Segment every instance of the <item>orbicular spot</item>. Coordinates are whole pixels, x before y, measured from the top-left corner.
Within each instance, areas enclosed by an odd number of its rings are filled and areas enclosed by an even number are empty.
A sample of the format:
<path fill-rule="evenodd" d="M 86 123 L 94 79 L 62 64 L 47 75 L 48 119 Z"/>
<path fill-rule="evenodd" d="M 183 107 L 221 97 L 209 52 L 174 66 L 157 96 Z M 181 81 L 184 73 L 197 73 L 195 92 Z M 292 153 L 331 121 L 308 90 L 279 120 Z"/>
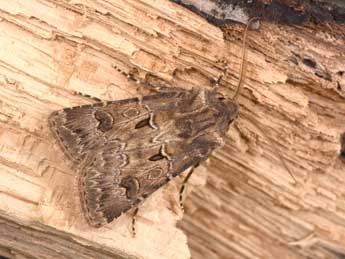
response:
<path fill-rule="evenodd" d="M 114 120 L 111 114 L 107 112 L 99 110 L 97 111 L 96 111 L 94 115 L 97 121 L 98 119 L 99 123 L 99 124 L 97 128 L 103 132 L 105 132 L 111 130 L 114 122 Z"/>
<path fill-rule="evenodd" d="M 163 174 L 163 169 L 160 167 L 156 167 L 151 169 L 146 172 L 147 178 L 148 180 L 152 180 L 160 178 Z"/>
<path fill-rule="evenodd" d="M 129 199 L 135 199 L 137 196 L 139 192 L 140 187 L 139 182 L 136 178 L 128 176 L 129 177 L 125 177 L 127 178 L 122 179 L 120 186 L 124 187 L 126 190 L 126 197 Z"/>
<path fill-rule="evenodd" d="M 136 108 L 129 108 L 122 113 L 123 115 L 124 116 L 128 118 L 130 118 L 138 116 L 140 113 L 140 111 Z"/>

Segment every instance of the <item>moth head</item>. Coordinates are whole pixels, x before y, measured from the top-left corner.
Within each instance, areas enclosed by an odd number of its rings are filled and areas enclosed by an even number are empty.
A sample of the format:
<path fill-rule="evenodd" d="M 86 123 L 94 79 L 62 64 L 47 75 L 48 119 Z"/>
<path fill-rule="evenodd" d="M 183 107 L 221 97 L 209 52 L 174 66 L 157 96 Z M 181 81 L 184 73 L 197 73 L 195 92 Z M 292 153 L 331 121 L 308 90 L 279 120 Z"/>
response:
<path fill-rule="evenodd" d="M 218 126 L 219 130 L 223 133 L 227 132 L 231 123 L 237 118 L 239 111 L 239 107 L 237 103 L 231 99 L 220 93 L 213 93 L 211 98 L 210 98 L 213 105 L 218 111 L 219 117 L 219 122 Z"/>

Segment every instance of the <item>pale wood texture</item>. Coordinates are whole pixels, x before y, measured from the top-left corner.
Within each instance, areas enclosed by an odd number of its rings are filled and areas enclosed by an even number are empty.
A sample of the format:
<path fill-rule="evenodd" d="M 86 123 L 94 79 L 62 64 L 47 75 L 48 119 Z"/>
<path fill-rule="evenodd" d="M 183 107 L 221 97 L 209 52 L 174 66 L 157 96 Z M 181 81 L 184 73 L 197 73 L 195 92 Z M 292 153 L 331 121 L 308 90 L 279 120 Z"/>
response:
<path fill-rule="evenodd" d="M 60 1 L 37 0 L 11 1 L 0 0 L 0 212 L 0 254 L 17 258 L 74 258 L 72 251 L 83 248 L 79 258 L 137 257 L 142 258 L 190 258 L 186 237 L 175 225 L 182 215 L 177 205 L 178 179 L 156 193 L 143 204 L 139 213 L 136 239 L 131 236 L 131 216 L 129 212 L 104 228 L 94 229 L 87 226 L 80 214 L 74 189 L 74 171 L 55 142 L 48 128 L 47 118 L 52 111 L 66 107 L 88 103 L 89 99 L 73 94 L 77 91 L 104 99 L 122 99 L 139 94 L 137 87 L 113 69 L 114 64 L 126 71 L 137 67 L 141 78 L 148 72 L 174 86 L 189 87 L 210 87 L 210 79 L 218 76 L 223 66 L 222 60 L 226 60 L 230 68 L 222 83 L 222 91 L 231 96 L 238 81 L 242 50 L 241 39 L 244 26 L 228 26 L 228 40 L 224 40 L 222 31 L 184 8 L 164 0 Z M 345 32 L 344 27 L 330 24 L 326 31 L 263 23 L 259 32 L 251 31 L 249 37 L 247 76 L 245 87 L 240 96 L 241 114 L 230 130 L 226 145 L 215 153 L 205 165 L 196 169 L 191 181 L 192 191 L 186 200 L 186 213 L 180 225 L 186 231 L 193 258 L 340 258 L 345 252 L 345 178 L 344 165 L 338 157 L 340 147 L 339 138 L 345 127 L 345 60 L 344 39 L 337 35 Z M 10 232 L 32 239 L 35 244 L 36 230 L 49 236 L 42 245 L 19 245 L 24 238 L 14 242 L 16 235 L 4 235 Z M 299 184 L 294 185 L 275 149 L 280 150 L 284 160 L 297 179 Z M 60 246 L 52 246 L 60 237 L 71 244 L 62 255 Z M 266 138 L 258 126 L 271 138 Z"/>

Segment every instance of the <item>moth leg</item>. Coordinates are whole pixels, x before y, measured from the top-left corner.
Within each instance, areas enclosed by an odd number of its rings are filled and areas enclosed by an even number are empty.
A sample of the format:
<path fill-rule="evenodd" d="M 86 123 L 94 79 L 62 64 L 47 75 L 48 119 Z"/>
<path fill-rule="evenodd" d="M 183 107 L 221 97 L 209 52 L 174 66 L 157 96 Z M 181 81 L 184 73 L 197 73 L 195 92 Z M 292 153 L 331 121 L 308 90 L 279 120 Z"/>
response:
<path fill-rule="evenodd" d="M 90 95 L 86 94 L 76 91 L 74 91 L 74 94 L 77 95 L 88 98 L 96 102 L 104 102 L 104 100 L 98 98 Z"/>
<path fill-rule="evenodd" d="M 136 207 L 133 213 L 132 222 L 132 234 L 134 238 L 136 235 L 136 219 L 139 209 L 140 208 Z"/>
<path fill-rule="evenodd" d="M 182 211 L 184 211 L 183 198 L 183 193 L 187 182 L 191 176 L 193 172 L 195 167 L 193 167 L 195 166 L 191 167 L 187 175 L 184 179 L 179 192 L 179 204 Z"/>

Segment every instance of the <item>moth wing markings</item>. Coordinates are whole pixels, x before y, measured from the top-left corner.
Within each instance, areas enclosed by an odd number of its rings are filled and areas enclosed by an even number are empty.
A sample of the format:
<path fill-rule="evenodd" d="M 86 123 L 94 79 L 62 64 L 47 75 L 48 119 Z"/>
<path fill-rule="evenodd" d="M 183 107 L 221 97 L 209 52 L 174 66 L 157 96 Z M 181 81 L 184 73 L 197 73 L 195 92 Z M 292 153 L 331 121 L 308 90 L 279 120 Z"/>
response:
<path fill-rule="evenodd" d="M 170 144 L 162 144 L 161 149 L 157 146 L 150 146 L 143 153 L 143 149 L 124 150 L 129 163 L 120 168 L 112 156 L 106 156 L 103 149 L 90 154 L 91 160 L 82 169 L 82 192 L 81 197 L 86 213 L 86 217 L 91 225 L 98 227 L 110 222 L 128 210 L 142 201 L 165 184 L 171 179 L 187 169 L 196 165 L 207 158 L 209 153 L 219 144 L 209 139 L 209 135 L 205 136 L 200 136 L 194 142 L 184 146 L 182 151 L 177 149 L 175 153 L 167 153 L 169 148 L 165 148 Z M 159 152 L 165 157 L 157 161 L 148 161 L 150 157 Z M 115 153 L 109 150 L 105 152 Z M 125 187 L 122 181 L 126 181 Z"/>
<path fill-rule="evenodd" d="M 128 156 L 118 151 L 115 145 L 108 144 L 101 148 L 91 151 L 86 157 L 81 165 L 78 180 L 81 205 L 85 216 L 89 224 L 95 227 L 99 227 L 110 222 L 109 219 L 119 216 L 116 210 L 109 209 L 114 203 L 123 209 L 127 204 L 120 198 L 125 195 L 126 189 L 124 188 L 120 188 L 121 174 L 121 168 L 125 167 L 128 163 Z"/>
<path fill-rule="evenodd" d="M 123 113 L 127 111 L 130 113 L 130 109 L 134 108 L 141 112 L 140 117 L 152 113 L 152 110 L 148 111 L 145 105 L 150 102 L 152 108 L 159 110 L 174 109 L 176 105 L 176 98 L 180 91 L 175 92 L 163 93 L 150 96 L 144 96 L 143 100 L 144 105 L 139 104 L 139 98 L 134 98 L 116 101 L 110 101 L 102 103 L 88 104 L 65 109 L 60 111 L 54 112 L 49 116 L 49 123 L 52 130 L 65 153 L 73 160 L 77 162 L 81 162 L 88 152 L 98 145 L 102 145 L 112 138 L 116 137 L 118 130 L 138 117 L 139 116 L 129 117 L 123 116 Z M 100 122 L 95 117 L 96 111 L 102 111 L 110 114 L 113 118 L 114 124 L 112 129 L 107 132 L 101 132 L 98 128 Z M 152 127 L 157 127 L 152 123 Z M 185 91 L 181 89 L 181 92 Z"/>
<path fill-rule="evenodd" d="M 143 134 L 142 130 L 133 138 L 129 138 L 128 132 L 135 127 L 132 126 L 138 121 L 132 121 L 122 129 L 123 134 L 117 134 L 120 139 L 127 139 L 125 149 L 120 151 L 128 157 L 128 164 L 121 168 L 116 167 L 110 156 L 104 157 L 107 152 L 113 153 L 110 149 L 104 153 L 104 149 L 90 153 L 88 160 L 93 160 L 93 163 L 89 163 L 81 169 L 83 177 L 80 181 L 84 181 L 81 190 L 81 197 L 86 217 L 92 226 L 101 226 L 109 222 L 140 202 L 170 180 L 172 174 L 170 172 L 172 163 L 171 159 L 165 152 L 164 141 L 160 140 L 155 141 L 155 136 L 158 132 L 153 129 L 146 128 L 148 134 Z M 103 177 L 99 177 L 100 172 L 106 176 L 112 175 L 109 171 L 104 171 L 104 168 L 110 168 L 107 170 L 113 170 L 116 175 L 112 180 L 114 184 L 110 186 L 102 181 Z M 150 161 L 149 158 L 161 153 L 164 158 L 156 161 Z M 169 115 L 166 115 L 166 122 L 162 125 L 173 125 Z M 120 184 L 125 180 L 127 188 Z M 96 173 L 98 181 L 94 182 Z M 94 205 L 99 203 L 99 208 Z M 162 130 L 161 125 L 157 125 Z M 92 183 L 89 179 L 93 179 Z"/>
<path fill-rule="evenodd" d="M 80 171 L 80 195 L 85 214 L 90 224 L 99 227 L 109 222 L 140 202 L 170 180 L 188 168 L 194 166 L 207 158 L 208 154 L 214 147 L 214 143 L 208 139 L 208 135 L 203 139 L 199 138 L 192 141 L 178 137 L 178 132 L 174 123 L 179 115 L 189 110 L 184 106 L 184 102 L 178 99 L 170 100 L 165 95 L 164 100 L 170 102 L 168 104 L 158 101 L 154 109 L 152 103 L 144 104 L 148 99 L 144 97 L 143 102 L 150 122 L 156 126 L 151 128 L 142 128 L 138 131 L 133 133 L 133 129 L 138 122 L 145 117 L 136 116 L 122 124 L 117 130 L 112 130 L 110 140 L 117 138 L 127 145 L 122 150 L 115 147 L 108 148 L 107 143 L 96 149 L 89 152 Z M 118 159 L 109 154 L 120 154 L 126 158 L 126 162 L 119 163 Z M 150 161 L 149 157 L 154 157 L 159 152 L 163 155 L 164 159 Z M 194 106 L 196 112 L 200 107 L 200 102 Z M 156 101 L 163 96 L 159 94 L 154 97 Z M 197 98 L 196 94 L 191 92 L 192 97 Z M 184 92 L 181 96 L 185 96 L 189 93 Z M 161 133 L 157 136 L 157 131 Z"/>
<path fill-rule="evenodd" d="M 101 133 L 95 130 L 98 124 L 92 117 L 92 108 L 84 107 L 86 108 L 78 107 L 78 108 L 59 111 L 52 113 L 49 119 L 49 122 L 52 130 L 59 142 L 64 151 L 72 160 L 76 161 L 80 161 L 83 159 L 85 151 L 88 149 L 87 145 L 91 146 L 96 144 L 103 144 L 105 141 Z"/>
<path fill-rule="evenodd" d="M 99 227 L 110 222 L 140 202 L 146 197 L 151 194 L 150 190 L 153 188 L 155 190 L 168 181 L 165 173 L 169 167 L 169 161 L 163 159 L 149 163 L 148 158 L 159 152 L 158 146 L 153 146 L 144 153 L 139 148 L 125 153 L 125 155 L 109 149 L 105 149 L 96 150 L 89 154 L 85 160 L 85 164 L 81 167 L 79 180 L 81 204 L 88 222 L 95 227 Z M 117 155 L 121 155 L 128 160 L 126 165 L 121 167 L 124 163 L 117 161 Z"/>
<path fill-rule="evenodd" d="M 147 163 L 147 157 L 142 157 L 143 153 L 147 154 L 147 149 L 151 148 L 153 153 L 149 155 L 159 152 L 161 143 L 154 143 L 152 139 L 157 133 L 158 125 L 154 124 L 153 113 L 146 110 L 147 114 L 141 117 L 137 116 L 125 122 L 115 130 L 112 130 L 108 137 L 111 140 L 117 138 L 127 145 L 123 148 L 119 149 L 115 147 L 107 147 L 107 143 L 102 144 L 98 149 L 89 151 L 80 170 L 79 184 L 80 196 L 83 209 L 89 223 L 95 227 L 99 227 L 111 221 L 136 204 L 143 200 L 145 196 L 152 193 L 146 189 L 157 189 L 169 180 L 166 176 L 169 169 L 170 161 L 157 161 L 153 164 Z M 149 117 L 151 126 L 154 125 L 151 129 L 146 128 L 133 133 L 136 124 L 147 115 Z M 162 112 L 174 108 L 175 100 L 170 100 L 171 104 L 168 108 L 159 100 L 160 94 L 154 97 L 162 107 Z M 126 158 L 126 162 L 119 163 L 115 157 L 116 154 Z M 153 182 L 158 184 L 150 186 Z M 141 184 L 144 188 L 139 188 Z M 140 178 L 143 182 L 139 183 Z M 148 98 L 144 97 L 144 101 Z M 131 199 L 127 196 L 130 195 Z"/>
<path fill-rule="evenodd" d="M 90 105 L 85 105 L 68 108 L 58 111 L 52 113 L 49 118 L 49 122 L 51 129 L 57 138 L 65 153 L 75 161 L 81 162 L 87 152 L 96 145 L 101 145 L 105 143 L 107 139 L 105 137 L 103 133 L 97 130 L 99 123 L 99 121 L 94 118 L 95 111 L 105 106 L 102 102 Z M 127 101 L 132 103 L 136 99 L 131 99 Z"/>

